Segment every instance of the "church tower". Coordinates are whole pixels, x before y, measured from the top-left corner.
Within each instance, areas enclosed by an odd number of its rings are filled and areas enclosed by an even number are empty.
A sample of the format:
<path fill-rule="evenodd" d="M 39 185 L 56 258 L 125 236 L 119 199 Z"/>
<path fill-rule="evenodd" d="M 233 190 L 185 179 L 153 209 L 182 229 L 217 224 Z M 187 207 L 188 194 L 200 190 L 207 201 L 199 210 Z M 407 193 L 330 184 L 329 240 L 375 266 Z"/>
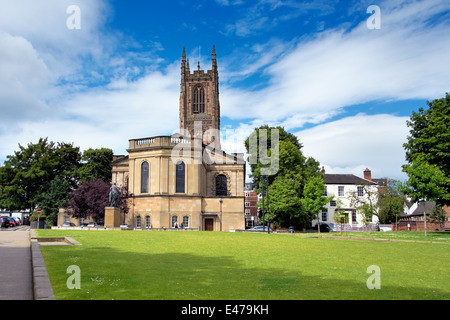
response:
<path fill-rule="evenodd" d="M 208 145 L 213 145 L 216 149 L 221 149 L 220 142 L 220 112 L 218 71 L 216 57 L 215 48 L 213 45 L 212 58 L 212 69 L 205 71 L 200 69 L 200 61 L 198 61 L 197 68 L 191 74 L 189 61 L 186 57 L 185 49 L 183 48 L 181 67 L 180 106 L 179 114 L 180 118 L 180 132 L 188 131 L 191 137 L 202 138 L 203 144 Z"/>

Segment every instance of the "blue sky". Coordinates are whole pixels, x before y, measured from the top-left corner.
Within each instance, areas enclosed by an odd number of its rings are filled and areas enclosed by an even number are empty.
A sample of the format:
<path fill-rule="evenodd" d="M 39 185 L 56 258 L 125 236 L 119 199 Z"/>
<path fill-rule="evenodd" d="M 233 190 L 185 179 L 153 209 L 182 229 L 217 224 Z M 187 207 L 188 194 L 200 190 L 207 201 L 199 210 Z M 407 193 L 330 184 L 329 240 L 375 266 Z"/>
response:
<path fill-rule="evenodd" d="M 178 131 L 178 108 L 181 54 L 184 46 L 193 69 L 199 59 L 202 69 L 210 69 L 212 48 L 215 44 L 219 69 L 223 148 L 229 152 L 244 152 L 243 140 L 254 128 L 263 124 L 280 125 L 299 137 L 305 155 L 314 157 L 330 173 L 351 173 L 361 176 L 364 168 L 370 168 L 374 177 L 405 179 L 400 167 L 404 162 L 403 144 L 408 133 L 406 119 L 420 107 L 426 107 L 426 101 L 443 97 L 450 89 L 450 2 L 441 0 L 346 1 L 216 0 L 191 1 L 97 0 L 18 0 L 1 2 L 0 18 L 0 163 L 18 147 L 45 137 L 53 141 L 72 142 L 83 149 L 109 147 L 117 154 L 126 154 L 128 139 L 159 135 L 169 135 Z M 366 10 L 371 4 L 380 7 L 380 29 L 368 29 L 366 22 L 373 15 Z M 69 29 L 66 22 L 73 12 L 66 9 L 75 4 L 80 10 L 80 28 Z"/>

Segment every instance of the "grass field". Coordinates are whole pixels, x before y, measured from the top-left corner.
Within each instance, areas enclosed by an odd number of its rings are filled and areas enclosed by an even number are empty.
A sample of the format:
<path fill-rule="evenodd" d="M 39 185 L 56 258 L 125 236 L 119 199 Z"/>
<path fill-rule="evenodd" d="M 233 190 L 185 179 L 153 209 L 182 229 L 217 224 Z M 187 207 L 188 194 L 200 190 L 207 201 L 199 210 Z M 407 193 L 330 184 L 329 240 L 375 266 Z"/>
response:
<path fill-rule="evenodd" d="M 80 242 L 82 246 L 40 246 L 56 299 L 108 300 L 112 299 L 189 300 L 224 299 L 228 300 L 357 299 L 433 299 L 450 300 L 450 235 L 442 233 L 432 234 L 442 243 L 364 241 L 343 239 L 309 238 L 312 234 L 269 234 L 204 232 L 120 231 L 37 230 L 38 236 L 69 236 Z M 70 265 L 79 266 L 81 273 L 81 289 L 68 289 L 66 283 L 71 274 L 66 271 Z M 371 274 L 366 271 L 371 265 L 379 266 L 381 288 L 369 290 L 366 283 Z M 378 236 L 397 238 L 396 233 L 375 233 L 371 238 Z M 358 232 L 358 239 L 364 234 Z"/>

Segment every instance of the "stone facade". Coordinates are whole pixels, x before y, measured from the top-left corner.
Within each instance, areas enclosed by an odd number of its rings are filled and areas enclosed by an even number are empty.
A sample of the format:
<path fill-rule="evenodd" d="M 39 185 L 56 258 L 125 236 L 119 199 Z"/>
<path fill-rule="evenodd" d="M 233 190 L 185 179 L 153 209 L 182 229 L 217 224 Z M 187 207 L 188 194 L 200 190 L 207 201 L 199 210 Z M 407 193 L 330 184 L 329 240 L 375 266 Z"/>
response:
<path fill-rule="evenodd" d="M 183 48 L 181 72 L 180 107 L 180 128 L 182 133 L 170 136 L 161 136 L 129 140 L 128 156 L 116 156 L 113 162 L 112 181 L 119 187 L 126 187 L 130 196 L 128 214 L 123 215 L 123 223 L 138 228 L 173 228 L 182 226 L 189 229 L 224 231 L 245 229 L 244 200 L 245 164 L 242 154 L 228 154 L 220 149 L 220 135 L 210 136 L 207 131 L 220 130 L 220 109 L 218 99 L 218 76 L 214 48 L 213 52 L 213 69 L 205 72 L 199 68 L 191 75 Z M 193 129 L 202 128 L 199 134 Z"/>

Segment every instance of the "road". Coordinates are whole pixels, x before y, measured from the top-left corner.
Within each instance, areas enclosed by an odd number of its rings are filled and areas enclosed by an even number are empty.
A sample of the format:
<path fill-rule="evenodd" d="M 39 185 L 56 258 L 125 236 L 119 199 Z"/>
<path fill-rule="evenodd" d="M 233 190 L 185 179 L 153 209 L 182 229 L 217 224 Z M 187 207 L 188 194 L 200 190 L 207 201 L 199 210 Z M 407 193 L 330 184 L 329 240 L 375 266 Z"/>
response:
<path fill-rule="evenodd" d="M 0 235 L 0 300 L 33 300 L 33 290 L 32 269 L 29 227 L 25 226 L 10 228 L 1 228 Z"/>

